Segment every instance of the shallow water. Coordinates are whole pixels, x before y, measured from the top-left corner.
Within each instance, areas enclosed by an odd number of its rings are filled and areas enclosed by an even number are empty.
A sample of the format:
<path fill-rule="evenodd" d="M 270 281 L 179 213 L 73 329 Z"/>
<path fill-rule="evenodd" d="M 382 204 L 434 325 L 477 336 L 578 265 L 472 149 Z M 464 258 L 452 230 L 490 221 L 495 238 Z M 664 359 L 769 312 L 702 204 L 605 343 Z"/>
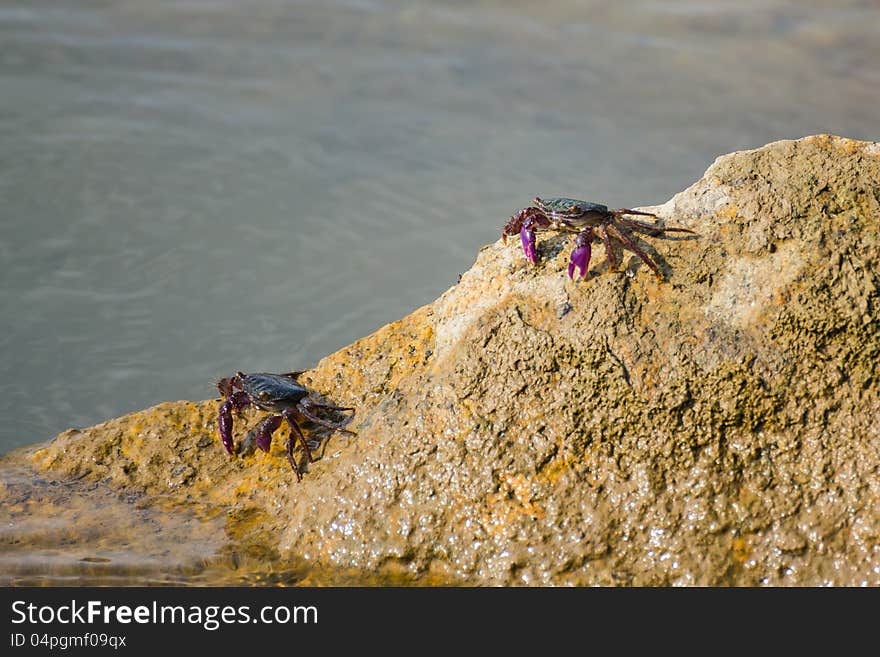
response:
<path fill-rule="evenodd" d="M 822 131 L 875 140 L 880 126 L 880 7 L 874 2 L 764 2 L 680 1 L 512 3 L 392 0 L 169 0 L 87 1 L 3 0 L 0 17 L 0 452 L 168 399 L 214 397 L 213 380 L 238 370 L 286 370 L 310 367 L 322 356 L 434 299 L 470 266 L 480 245 L 496 239 L 506 218 L 536 195 L 570 195 L 619 206 L 658 204 L 696 180 L 718 154 Z"/>
<path fill-rule="evenodd" d="M 225 543 L 223 517 L 217 513 L 203 519 L 191 512 L 171 512 L 167 509 L 158 510 L 142 504 L 137 495 L 119 494 L 100 484 L 81 481 L 58 481 L 34 471 L 24 463 L 3 461 L 0 465 L 0 492 L 4 501 L 0 508 L 0 585 L 126 584 L 165 585 L 195 583 L 222 572 L 227 575 L 235 570 L 217 557 Z"/>
<path fill-rule="evenodd" d="M 299 558 L 280 555 L 236 527 L 236 523 L 248 520 L 236 517 L 233 508 L 191 503 L 180 504 L 156 495 L 147 497 L 130 491 L 122 492 L 105 484 L 83 480 L 61 480 L 31 468 L 28 450 L 21 450 L 0 460 L 0 581 L 0 586 L 63 586 L 67 585 L 136 586 L 290 586 L 413 585 L 411 578 L 320 568 Z"/>

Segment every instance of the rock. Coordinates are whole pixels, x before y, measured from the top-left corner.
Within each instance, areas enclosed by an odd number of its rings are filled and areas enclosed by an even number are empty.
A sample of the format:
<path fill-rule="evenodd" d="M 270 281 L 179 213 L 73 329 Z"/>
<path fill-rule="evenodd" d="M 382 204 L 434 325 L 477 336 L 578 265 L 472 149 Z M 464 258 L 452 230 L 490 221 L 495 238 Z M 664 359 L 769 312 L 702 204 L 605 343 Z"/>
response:
<path fill-rule="evenodd" d="M 283 554 L 295 554 L 316 565 L 418 577 L 422 583 L 628 585 L 880 585 L 880 481 L 878 272 L 880 268 L 880 145 L 821 135 L 721 156 L 693 186 L 653 210 L 670 226 L 690 227 L 698 237 L 644 237 L 641 242 L 668 277 L 660 283 L 636 256 L 625 252 L 626 273 L 611 274 L 598 244 L 589 277 L 574 283 L 565 276 L 571 237 L 539 234 L 540 266 L 530 266 L 517 244 L 485 246 L 461 281 L 433 303 L 322 360 L 301 379 L 335 403 L 357 407 L 354 437 L 334 433 L 299 485 L 283 456 L 284 432 L 268 454 L 228 458 L 215 436 L 216 401 L 167 403 L 80 431 L 68 431 L 31 455 L 35 467 L 180 501 L 227 506 L 251 514 L 242 531 Z M 256 421 L 238 422 L 237 442 Z"/>

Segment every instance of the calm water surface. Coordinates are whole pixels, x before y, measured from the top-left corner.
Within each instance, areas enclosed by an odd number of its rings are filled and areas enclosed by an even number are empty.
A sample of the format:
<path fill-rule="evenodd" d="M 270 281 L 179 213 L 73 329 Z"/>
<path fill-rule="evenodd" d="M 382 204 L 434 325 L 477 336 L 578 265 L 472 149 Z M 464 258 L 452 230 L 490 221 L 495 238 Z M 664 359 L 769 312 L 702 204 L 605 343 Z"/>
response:
<path fill-rule="evenodd" d="M 48 438 L 65 428 L 89 425 L 167 399 L 214 397 L 213 380 L 238 370 L 310 368 L 320 357 L 432 300 L 456 281 L 511 213 L 538 195 L 571 195 L 615 205 L 657 204 L 693 182 L 718 154 L 821 131 L 877 140 L 880 126 L 880 8 L 876 2 L 726 2 L 720 1 L 552 2 L 368 0 L 58 0 L 1 0 L 0 16 L 0 452 Z"/>

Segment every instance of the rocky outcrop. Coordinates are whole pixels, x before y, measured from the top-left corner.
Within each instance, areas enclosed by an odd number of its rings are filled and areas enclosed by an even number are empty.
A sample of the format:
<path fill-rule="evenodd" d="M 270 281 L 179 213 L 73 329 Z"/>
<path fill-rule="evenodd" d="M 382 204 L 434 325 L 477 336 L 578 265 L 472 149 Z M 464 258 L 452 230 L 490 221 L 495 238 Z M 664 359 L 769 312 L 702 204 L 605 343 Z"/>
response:
<path fill-rule="evenodd" d="M 628 585 L 880 584 L 880 409 L 878 295 L 880 263 L 880 145 L 816 135 L 719 157 L 697 183 L 654 210 L 666 223 L 695 230 L 697 237 L 641 239 L 668 278 L 660 283 L 636 256 L 626 251 L 624 274 L 609 273 L 599 244 L 588 280 L 572 283 L 565 274 L 572 240 L 566 236 L 539 236 L 540 265 L 529 265 L 517 244 L 485 246 L 461 281 L 433 303 L 324 359 L 302 379 L 333 402 L 357 407 L 354 438 L 336 433 L 323 444 L 323 453 L 298 484 L 283 456 L 283 433 L 271 453 L 228 458 L 216 438 L 216 401 L 167 403 L 84 430 L 70 430 L 31 454 L 34 466 L 65 476 L 99 480 L 167 499 L 227 507 L 245 518 L 238 537 L 328 567 L 411 576 L 424 583 Z"/>

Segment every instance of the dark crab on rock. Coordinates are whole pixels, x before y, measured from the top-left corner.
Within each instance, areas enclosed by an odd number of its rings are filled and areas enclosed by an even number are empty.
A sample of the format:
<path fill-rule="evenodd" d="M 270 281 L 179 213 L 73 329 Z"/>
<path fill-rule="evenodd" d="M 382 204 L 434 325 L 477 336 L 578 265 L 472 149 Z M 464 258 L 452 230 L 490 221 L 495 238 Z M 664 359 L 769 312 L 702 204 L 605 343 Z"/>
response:
<path fill-rule="evenodd" d="M 355 409 L 330 405 L 312 398 L 310 390 L 297 381 L 301 371 L 282 374 L 260 373 L 247 374 L 240 372 L 231 377 L 221 379 L 217 384 L 223 400 L 219 408 L 218 427 L 223 444 L 228 454 L 234 454 L 232 411 L 239 413 L 250 406 L 274 413 L 261 421 L 254 430 L 257 445 L 264 453 L 269 451 L 273 434 L 286 419 L 290 429 L 287 445 L 287 459 L 300 481 L 301 473 L 293 457 L 294 440 L 299 439 L 307 463 L 312 461 L 311 450 L 297 422 L 297 417 L 303 417 L 321 426 L 351 434 L 355 433 L 343 428 L 350 420 L 336 421 L 327 420 L 317 415 L 315 411 L 347 411 Z"/>
<path fill-rule="evenodd" d="M 639 215 L 657 218 L 656 214 L 624 208 L 612 210 L 601 204 L 567 198 L 542 199 L 535 197 L 533 205 L 514 214 L 502 229 L 502 239 L 506 244 L 507 237 L 519 233 L 525 255 L 532 264 L 537 264 L 536 232 L 550 230 L 577 233 L 574 250 L 571 255 L 568 269 L 569 277 L 573 278 L 575 270 L 579 268 L 581 278 L 585 278 L 591 256 L 591 244 L 597 236 L 603 242 L 611 270 L 616 271 L 618 264 L 616 255 L 612 245 L 613 239 L 632 251 L 652 269 L 658 279 L 662 280 L 660 269 L 653 261 L 634 241 L 630 235 L 630 231 L 638 231 L 657 236 L 665 232 L 694 233 L 686 228 L 669 228 L 647 223 L 626 217 L 625 215 Z"/>

